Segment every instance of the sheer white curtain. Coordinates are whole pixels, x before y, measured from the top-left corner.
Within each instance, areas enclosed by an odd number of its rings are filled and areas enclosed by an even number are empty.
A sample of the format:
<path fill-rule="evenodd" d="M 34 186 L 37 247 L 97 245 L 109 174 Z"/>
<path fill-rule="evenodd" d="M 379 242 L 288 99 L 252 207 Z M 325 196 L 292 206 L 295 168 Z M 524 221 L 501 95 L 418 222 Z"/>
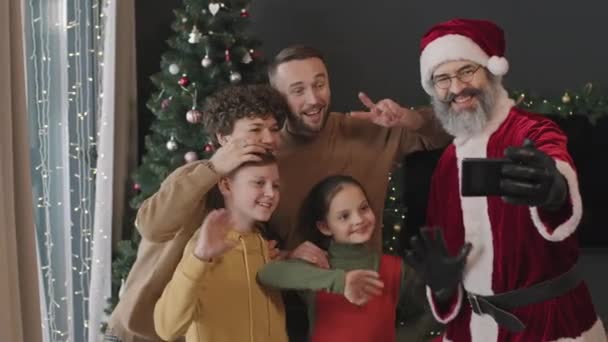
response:
<path fill-rule="evenodd" d="M 111 253 L 113 232 L 119 232 L 123 224 L 122 220 L 129 180 L 128 175 L 135 165 L 137 148 L 136 123 L 136 89 L 134 0 L 108 1 L 104 9 L 105 18 L 102 87 L 102 98 L 99 121 L 97 173 L 93 245 L 93 258 L 89 313 L 89 342 L 99 341 L 102 337 L 99 333 L 101 323 L 106 321 L 104 311 L 107 306 L 107 300 L 111 294 Z"/>
<path fill-rule="evenodd" d="M 28 108 L 30 123 L 31 174 L 38 253 L 43 333 L 43 341 L 84 341 L 88 339 L 90 291 L 93 264 L 97 263 L 92 254 L 95 242 L 93 228 L 96 169 L 97 114 L 99 106 L 99 86 L 101 65 L 103 19 L 101 15 L 101 0 L 25 0 L 26 55 Z"/>
<path fill-rule="evenodd" d="M 114 156 L 114 143 L 113 134 L 115 126 L 113 111 L 115 96 L 112 88 L 114 79 L 113 69 L 115 53 L 114 44 L 116 33 L 115 29 L 116 1 L 110 1 L 104 9 L 104 15 L 106 19 L 104 33 L 104 58 L 101 84 L 102 96 L 98 121 L 100 125 L 97 140 L 98 153 L 97 166 L 96 192 L 94 228 L 93 239 L 94 243 L 92 251 L 93 255 L 92 274 L 90 287 L 89 322 L 88 342 L 102 341 L 101 324 L 105 317 L 104 312 L 107 300 L 111 295 L 111 285 L 112 197 L 112 191 Z"/>

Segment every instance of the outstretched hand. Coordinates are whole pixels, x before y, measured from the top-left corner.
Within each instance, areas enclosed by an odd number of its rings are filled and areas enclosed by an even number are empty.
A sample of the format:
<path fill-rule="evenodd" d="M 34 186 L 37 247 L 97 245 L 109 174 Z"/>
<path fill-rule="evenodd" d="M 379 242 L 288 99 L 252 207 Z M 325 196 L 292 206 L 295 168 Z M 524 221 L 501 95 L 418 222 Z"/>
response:
<path fill-rule="evenodd" d="M 565 202 L 567 197 L 568 191 L 567 183 L 564 177 L 557 169 L 555 161 L 545 153 L 536 148 L 533 141 L 526 139 L 521 147 L 510 147 L 505 150 L 505 156 L 514 162 L 513 163 L 504 165 L 502 169 L 502 177 L 500 185 L 504 193 L 503 200 L 508 203 L 513 204 L 533 206 L 539 206 L 551 210 L 559 209 Z"/>
<path fill-rule="evenodd" d="M 227 240 L 227 235 L 233 225 L 229 214 L 226 209 L 218 209 L 210 212 L 206 217 L 201 227 L 198 239 L 193 252 L 196 257 L 204 261 L 208 261 L 222 255 L 237 245 L 238 244 L 234 241 Z"/>
<path fill-rule="evenodd" d="M 459 253 L 455 256 L 451 256 L 447 249 L 442 230 L 438 228 L 429 228 L 425 227 L 421 229 L 421 240 L 417 237 L 411 237 L 411 243 L 412 249 L 406 253 L 405 259 L 408 264 L 416 270 L 435 294 L 442 299 L 446 299 L 450 297 L 460 284 L 466 261 L 466 259 L 472 248 L 471 243 L 465 243 L 460 249 Z"/>
<path fill-rule="evenodd" d="M 344 295 L 347 300 L 353 304 L 358 305 L 364 305 L 372 298 L 381 294 L 384 286 L 383 282 L 381 281 L 378 273 L 370 270 L 353 270 L 346 273 L 345 278 L 345 282 Z"/>
<path fill-rule="evenodd" d="M 359 92 L 358 96 L 363 105 L 369 110 L 365 111 L 350 111 L 350 116 L 361 119 L 367 120 L 383 127 L 391 127 L 402 126 L 412 130 L 418 130 L 423 124 L 423 118 L 419 113 L 413 110 L 402 107 L 397 103 L 390 99 L 384 99 L 374 103 L 364 92 Z"/>

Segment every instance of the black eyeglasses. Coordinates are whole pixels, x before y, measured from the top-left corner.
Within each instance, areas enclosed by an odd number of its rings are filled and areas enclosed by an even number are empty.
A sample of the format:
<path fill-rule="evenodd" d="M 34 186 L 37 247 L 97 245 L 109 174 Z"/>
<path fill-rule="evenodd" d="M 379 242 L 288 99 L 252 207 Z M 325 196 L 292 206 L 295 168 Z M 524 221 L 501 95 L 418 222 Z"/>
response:
<path fill-rule="evenodd" d="M 432 81 L 434 85 L 438 88 L 443 89 L 448 89 L 451 85 L 453 78 L 457 78 L 460 82 L 465 83 L 470 83 L 472 80 L 474 75 L 481 67 L 481 65 L 474 66 L 470 65 L 472 66 L 467 66 L 457 72 L 456 75 L 451 76 L 445 75 L 440 75 L 436 77 L 433 77 Z"/>

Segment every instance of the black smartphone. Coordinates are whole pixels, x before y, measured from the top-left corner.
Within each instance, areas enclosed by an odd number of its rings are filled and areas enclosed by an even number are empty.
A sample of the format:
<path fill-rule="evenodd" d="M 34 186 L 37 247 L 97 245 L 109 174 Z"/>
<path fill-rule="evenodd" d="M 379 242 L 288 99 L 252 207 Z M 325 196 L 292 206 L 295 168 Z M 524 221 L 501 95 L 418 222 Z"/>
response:
<path fill-rule="evenodd" d="M 504 194 L 500 188 L 501 170 L 504 165 L 514 163 L 510 160 L 505 158 L 464 158 L 462 162 L 461 193 L 462 197 L 491 196 L 500 196 Z"/>

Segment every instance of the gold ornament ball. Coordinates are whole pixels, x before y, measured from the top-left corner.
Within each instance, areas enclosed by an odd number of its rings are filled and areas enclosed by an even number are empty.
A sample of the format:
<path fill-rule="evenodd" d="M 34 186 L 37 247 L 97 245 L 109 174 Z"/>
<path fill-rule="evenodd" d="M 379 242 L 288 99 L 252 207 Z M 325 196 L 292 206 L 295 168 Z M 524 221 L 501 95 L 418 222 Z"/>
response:
<path fill-rule="evenodd" d="M 393 227 L 394 230 L 398 232 L 401 231 L 401 225 L 397 224 L 396 223 Z"/>
<path fill-rule="evenodd" d="M 562 103 L 566 104 L 569 103 L 570 103 L 571 99 L 568 93 L 565 93 L 562 98 Z"/>

